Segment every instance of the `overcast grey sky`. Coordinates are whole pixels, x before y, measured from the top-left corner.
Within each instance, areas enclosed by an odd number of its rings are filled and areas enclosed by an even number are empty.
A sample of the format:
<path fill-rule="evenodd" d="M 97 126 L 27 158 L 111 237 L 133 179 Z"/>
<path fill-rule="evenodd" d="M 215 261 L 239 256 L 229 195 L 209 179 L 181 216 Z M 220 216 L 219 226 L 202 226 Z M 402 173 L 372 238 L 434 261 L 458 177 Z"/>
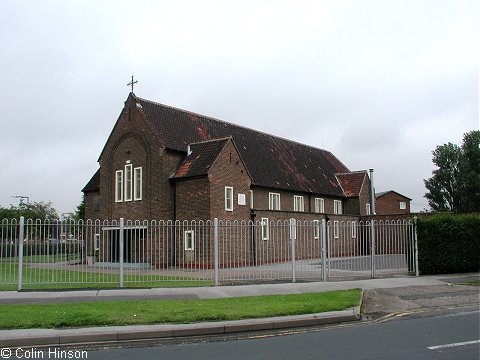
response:
<path fill-rule="evenodd" d="M 395 190 L 413 199 L 413 210 L 427 208 L 423 182 L 432 172 L 431 152 L 436 145 L 451 142 L 460 144 L 464 132 L 479 129 L 479 5 L 477 0 L 425 0 L 213 1 L 14 1 L 0 0 L 1 83 L 0 87 L 1 121 L 0 133 L 1 149 L 0 206 L 19 203 L 12 195 L 28 195 L 32 201 L 51 201 L 60 212 L 72 212 L 81 200 L 81 190 L 98 167 L 97 159 L 129 93 L 128 82 L 133 72 L 139 82 L 135 92 L 138 96 L 267 132 L 331 151 L 351 170 L 374 168 L 376 191 Z"/>

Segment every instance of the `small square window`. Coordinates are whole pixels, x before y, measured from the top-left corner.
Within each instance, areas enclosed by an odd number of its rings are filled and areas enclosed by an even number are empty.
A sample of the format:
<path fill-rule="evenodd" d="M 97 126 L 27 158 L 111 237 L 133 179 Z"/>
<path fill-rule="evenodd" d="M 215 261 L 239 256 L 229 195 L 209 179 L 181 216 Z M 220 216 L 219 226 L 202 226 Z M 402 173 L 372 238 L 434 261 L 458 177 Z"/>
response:
<path fill-rule="evenodd" d="M 406 202 L 400 202 L 399 205 L 400 210 L 406 210 L 407 206 Z"/>

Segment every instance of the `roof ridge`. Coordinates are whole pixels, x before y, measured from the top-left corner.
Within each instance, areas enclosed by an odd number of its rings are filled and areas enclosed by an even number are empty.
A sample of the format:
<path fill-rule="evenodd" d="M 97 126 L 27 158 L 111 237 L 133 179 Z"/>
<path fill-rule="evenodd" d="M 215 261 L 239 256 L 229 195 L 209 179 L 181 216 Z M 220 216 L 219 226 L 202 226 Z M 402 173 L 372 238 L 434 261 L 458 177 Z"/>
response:
<path fill-rule="evenodd" d="M 361 173 L 366 174 L 368 173 L 367 170 L 357 170 L 353 171 L 337 173 L 333 174 L 336 175 L 346 175 L 358 173 L 359 174 Z"/>
<path fill-rule="evenodd" d="M 135 96 L 135 99 L 145 101 L 155 105 L 162 106 L 174 110 L 197 116 L 215 121 L 233 126 L 262 134 L 263 135 L 293 143 L 316 150 L 322 151 L 330 154 L 336 158 L 344 167 L 348 169 L 349 168 L 342 163 L 331 151 L 313 146 L 308 144 L 302 143 L 298 141 L 285 138 L 281 136 L 268 133 L 261 130 L 257 130 L 247 126 L 238 124 L 206 115 L 205 115 L 188 110 L 182 109 L 178 107 L 172 106 L 146 99 Z"/>
<path fill-rule="evenodd" d="M 232 136 L 226 136 L 228 137 L 224 137 L 212 139 L 201 141 L 193 142 L 188 145 L 193 145 L 206 143 L 210 142 L 225 141 L 231 139 L 233 139 Z"/>

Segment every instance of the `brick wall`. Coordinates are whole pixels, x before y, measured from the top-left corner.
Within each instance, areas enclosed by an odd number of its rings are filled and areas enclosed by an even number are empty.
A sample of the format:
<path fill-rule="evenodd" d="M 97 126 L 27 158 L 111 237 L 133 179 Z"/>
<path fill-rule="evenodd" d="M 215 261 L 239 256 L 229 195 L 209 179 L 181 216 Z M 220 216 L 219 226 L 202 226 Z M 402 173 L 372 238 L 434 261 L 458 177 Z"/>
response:
<path fill-rule="evenodd" d="M 376 201 L 376 214 L 406 214 L 410 213 L 410 200 L 394 192 L 390 192 L 386 194 L 377 198 Z M 406 209 L 400 209 L 400 202 L 406 202 Z"/>

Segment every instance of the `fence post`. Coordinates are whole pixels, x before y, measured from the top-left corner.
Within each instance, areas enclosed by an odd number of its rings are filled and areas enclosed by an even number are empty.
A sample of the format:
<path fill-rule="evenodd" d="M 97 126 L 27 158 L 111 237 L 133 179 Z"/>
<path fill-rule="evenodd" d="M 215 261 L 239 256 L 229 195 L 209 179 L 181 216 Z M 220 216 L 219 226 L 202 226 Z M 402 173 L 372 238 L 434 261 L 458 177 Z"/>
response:
<path fill-rule="evenodd" d="M 119 284 L 120 288 L 124 288 L 124 218 L 120 218 L 119 227 L 119 279 Z"/>
<path fill-rule="evenodd" d="M 22 286 L 23 266 L 23 258 L 24 236 L 24 217 L 20 215 L 18 242 L 19 240 L 18 247 L 18 278 L 17 289 L 18 291 L 22 290 Z"/>
<path fill-rule="evenodd" d="M 327 280 L 326 267 L 326 243 L 327 245 L 326 238 L 327 234 L 326 229 L 326 220 L 324 219 L 322 220 L 321 235 L 321 251 L 322 271 L 322 281 L 326 281 Z"/>
<path fill-rule="evenodd" d="M 419 266 L 418 251 L 418 247 L 417 228 L 417 218 L 415 215 L 414 220 L 414 248 L 415 266 L 415 276 L 419 277 Z"/>
<path fill-rule="evenodd" d="M 290 230 L 291 248 L 292 268 L 292 282 L 295 283 L 296 281 L 296 269 L 295 256 L 296 258 L 295 250 L 296 230 L 296 220 L 292 218 L 290 220 Z"/>
<path fill-rule="evenodd" d="M 372 220 L 371 223 L 371 277 L 374 278 L 375 278 L 375 262 L 376 248 L 375 229 L 374 224 L 374 220 Z"/>
<path fill-rule="evenodd" d="M 219 281 L 219 248 L 218 227 L 218 218 L 214 218 L 214 285 L 218 287 Z"/>

